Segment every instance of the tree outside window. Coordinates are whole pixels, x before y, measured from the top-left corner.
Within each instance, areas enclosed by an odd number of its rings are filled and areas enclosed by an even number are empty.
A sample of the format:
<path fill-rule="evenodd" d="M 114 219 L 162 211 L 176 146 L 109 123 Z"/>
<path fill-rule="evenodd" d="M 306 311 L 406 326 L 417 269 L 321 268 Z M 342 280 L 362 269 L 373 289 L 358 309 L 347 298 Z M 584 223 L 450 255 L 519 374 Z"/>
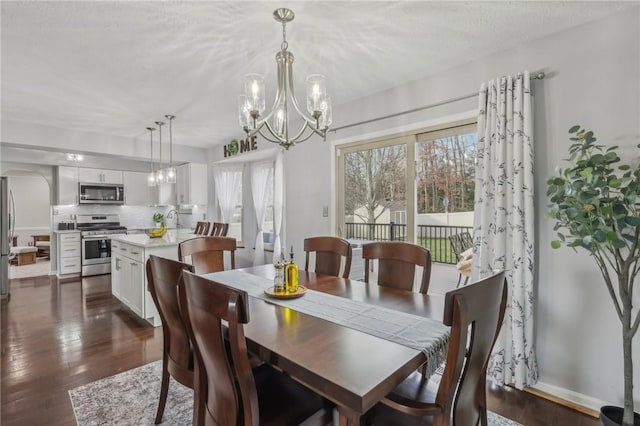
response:
<path fill-rule="evenodd" d="M 419 142 L 416 146 L 417 205 L 418 213 L 429 213 L 462 212 L 473 211 L 475 180 L 475 161 L 477 141 L 477 133 L 464 133 Z"/>

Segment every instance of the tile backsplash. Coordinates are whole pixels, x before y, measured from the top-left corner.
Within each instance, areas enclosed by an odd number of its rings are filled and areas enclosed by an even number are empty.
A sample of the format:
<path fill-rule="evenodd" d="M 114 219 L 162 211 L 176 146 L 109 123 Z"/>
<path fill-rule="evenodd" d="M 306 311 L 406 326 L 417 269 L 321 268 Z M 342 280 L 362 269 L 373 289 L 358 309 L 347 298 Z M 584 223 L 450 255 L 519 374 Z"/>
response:
<path fill-rule="evenodd" d="M 158 212 L 166 216 L 173 207 L 123 206 L 95 205 L 77 205 L 73 206 L 65 205 L 53 206 L 53 221 L 54 229 L 58 229 L 58 223 L 63 222 L 75 222 L 76 215 L 93 214 L 117 214 L 121 224 L 129 229 L 144 229 L 154 227 L 153 215 Z M 180 227 L 194 228 L 197 221 L 202 220 L 206 220 L 206 208 L 194 206 L 191 210 L 182 210 L 179 215 Z M 173 219 L 165 219 L 167 226 L 171 228 L 176 227 L 175 214 Z"/>

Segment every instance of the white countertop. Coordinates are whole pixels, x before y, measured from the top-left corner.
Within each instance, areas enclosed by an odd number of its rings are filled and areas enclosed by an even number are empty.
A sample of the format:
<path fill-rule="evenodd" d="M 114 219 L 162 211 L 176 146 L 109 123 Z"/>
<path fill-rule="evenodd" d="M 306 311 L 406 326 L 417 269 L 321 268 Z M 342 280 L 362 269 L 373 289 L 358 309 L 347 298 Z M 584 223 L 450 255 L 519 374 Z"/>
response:
<path fill-rule="evenodd" d="M 73 233 L 80 233 L 81 231 L 76 229 L 74 230 L 54 230 L 53 232 L 58 234 Z"/>
<path fill-rule="evenodd" d="M 183 241 L 198 237 L 197 235 L 193 234 L 183 233 L 171 230 L 170 230 L 161 238 L 152 238 L 144 234 L 120 235 L 112 237 L 112 240 L 130 244 L 141 247 L 146 248 L 160 247 L 176 245 Z"/>

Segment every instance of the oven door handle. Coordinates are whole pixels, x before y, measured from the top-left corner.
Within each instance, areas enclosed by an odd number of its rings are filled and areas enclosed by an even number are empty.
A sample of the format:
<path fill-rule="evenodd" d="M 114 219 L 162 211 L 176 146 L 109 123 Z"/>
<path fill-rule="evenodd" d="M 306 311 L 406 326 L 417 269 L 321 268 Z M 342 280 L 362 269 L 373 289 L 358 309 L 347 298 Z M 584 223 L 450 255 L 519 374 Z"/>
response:
<path fill-rule="evenodd" d="M 100 240 L 109 239 L 110 241 L 111 237 L 108 235 L 93 235 L 89 236 L 86 236 L 82 237 L 82 239 L 87 240 Z"/>

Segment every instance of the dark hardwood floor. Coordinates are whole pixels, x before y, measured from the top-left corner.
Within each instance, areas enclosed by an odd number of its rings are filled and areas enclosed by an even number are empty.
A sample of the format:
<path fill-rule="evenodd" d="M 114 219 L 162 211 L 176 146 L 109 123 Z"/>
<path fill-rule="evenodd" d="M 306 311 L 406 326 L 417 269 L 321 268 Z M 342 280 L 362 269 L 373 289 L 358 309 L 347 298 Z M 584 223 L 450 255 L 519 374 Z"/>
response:
<path fill-rule="evenodd" d="M 3 426 L 20 425 L 74 425 L 75 421 L 68 391 L 78 386 L 160 359 L 162 350 L 162 333 L 160 328 L 155 329 L 137 318 L 110 294 L 110 274 L 61 283 L 54 278 L 40 277 L 10 281 L 11 300 L 1 304 L 1 405 L 0 422 Z M 488 397 L 489 409 L 525 425 L 595 426 L 600 424 L 598 420 L 527 393 L 505 387 L 491 390 Z"/>

